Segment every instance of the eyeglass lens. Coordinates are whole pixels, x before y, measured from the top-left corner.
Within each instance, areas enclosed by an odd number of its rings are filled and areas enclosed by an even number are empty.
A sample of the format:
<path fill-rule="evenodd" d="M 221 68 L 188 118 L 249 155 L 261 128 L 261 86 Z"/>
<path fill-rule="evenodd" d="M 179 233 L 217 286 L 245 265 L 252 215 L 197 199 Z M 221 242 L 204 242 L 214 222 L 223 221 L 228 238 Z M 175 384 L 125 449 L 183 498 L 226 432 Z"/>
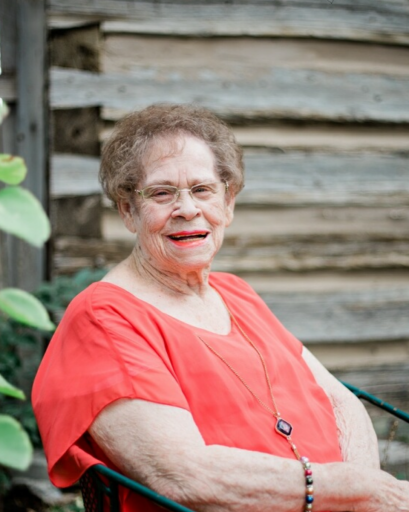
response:
<path fill-rule="evenodd" d="M 136 191 L 139 193 L 146 199 L 151 200 L 159 204 L 169 204 L 177 201 L 180 195 L 180 192 L 184 191 L 188 191 L 193 200 L 204 201 L 210 200 L 213 197 L 223 188 L 227 188 L 227 184 L 220 182 L 215 182 L 213 183 L 204 183 L 192 186 L 190 189 L 178 189 L 177 187 L 164 185 L 157 185 L 145 188 L 145 189 Z"/>

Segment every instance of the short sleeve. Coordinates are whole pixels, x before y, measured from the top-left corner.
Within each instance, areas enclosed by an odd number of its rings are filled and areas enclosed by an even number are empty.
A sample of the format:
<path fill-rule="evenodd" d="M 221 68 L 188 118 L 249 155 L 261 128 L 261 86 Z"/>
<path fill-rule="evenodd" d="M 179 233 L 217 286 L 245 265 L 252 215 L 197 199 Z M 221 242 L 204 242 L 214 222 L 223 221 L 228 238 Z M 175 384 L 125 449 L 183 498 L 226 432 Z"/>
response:
<path fill-rule="evenodd" d="M 77 297 L 70 305 L 47 350 L 35 380 L 32 395 L 33 405 L 48 462 L 50 478 L 59 487 L 72 485 L 88 467 L 97 462 L 82 438 L 96 417 L 104 407 L 121 398 L 134 398 L 189 409 L 186 399 L 179 385 L 168 356 L 164 339 L 154 320 L 143 312 L 143 308 L 131 308 L 125 295 L 94 284 Z M 68 451 L 73 456 L 67 457 Z"/>

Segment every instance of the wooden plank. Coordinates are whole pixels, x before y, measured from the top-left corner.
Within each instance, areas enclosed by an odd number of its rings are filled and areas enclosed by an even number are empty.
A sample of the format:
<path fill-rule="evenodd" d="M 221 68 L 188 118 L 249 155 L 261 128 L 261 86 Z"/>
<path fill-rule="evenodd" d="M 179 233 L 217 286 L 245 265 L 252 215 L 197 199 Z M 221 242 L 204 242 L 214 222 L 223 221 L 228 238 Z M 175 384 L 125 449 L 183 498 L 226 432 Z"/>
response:
<path fill-rule="evenodd" d="M 45 1 L 20 0 L 17 4 L 17 35 L 18 39 L 17 64 L 17 81 L 18 103 L 16 125 L 16 152 L 25 159 L 29 171 L 23 185 L 34 193 L 46 210 L 48 207 L 48 139 L 47 122 L 48 118 L 47 87 L 47 72 L 45 59 L 46 43 Z M 30 246 L 24 242 L 15 240 L 15 246 L 13 250 L 13 261 L 18 263 L 18 274 L 15 285 L 28 290 L 34 290 L 47 275 L 46 256 L 46 249 L 38 249 Z"/>
<path fill-rule="evenodd" d="M 347 291 L 356 291 L 391 288 L 407 288 L 409 280 L 409 272 L 406 270 L 385 270 L 379 269 L 371 270 L 366 269 L 359 271 L 347 272 L 315 271 L 301 274 L 292 272 L 268 273 L 243 273 L 239 275 L 245 280 L 259 293 L 295 292 L 312 293 Z"/>
<path fill-rule="evenodd" d="M 308 271 L 322 269 L 331 270 L 336 269 L 340 270 L 378 268 L 409 268 L 409 242 L 406 222 L 397 220 L 395 209 L 374 207 L 370 208 L 347 208 L 257 209 L 237 208 L 234 221 L 226 232 L 224 245 L 214 261 L 214 269 L 236 273 L 249 272 Z M 409 219 L 409 211 L 407 207 L 399 210 L 404 219 Z"/>
<path fill-rule="evenodd" d="M 86 26 L 98 25 L 101 21 L 100 17 L 87 16 L 81 15 L 77 16 L 52 14 L 48 13 L 47 19 L 47 23 L 49 30 L 64 30 L 78 28 Z"/>
<path fill-rule="evenodd" d="M 251 36 L 310 37 L 336 39 L 349 39 L 390 43 L 409 44 L 409 10 L 407 2 L 401 0 L 371 2 L 367 0 L 356 1 L 346 0 L 341 4 L 326 2 L 302 0 L 286 2 L 272 1 L 233 1 L 228 3 L 222 2 L 184 2 L 178 3 L 159 1 L 154 2 L 122 0 L 98 2 L 91 0 L 49 0 L 49 15 L 77 15 L 97 17 L 101 20 L 105 19 L 104 30 L 113 32 L 130 32 L 150 34 L 171 34 L 201 36 L 223 35 L 228 36 L 247 35 Z"/>
<path fill-rule="evenodd" d="M 50 193 L 53 198 L 68 196 L 101 194 L 101 187 L 98 180 L 99 164 L 99 159 L 94 157 L 82 156 L 66 154 L 54 154 L 51 159 L 51 174 Z"/>
<path fill-rule="evenodd" d="M 220 37 L 204 38 L 159 37 L 115 34 L 109 34 L 104 37 L 101 53 L 102 72 L 112 74 L 130 74 L 148 70 L 159 76 L 177 75 L 184 79 L 208 79 L 211 75 L 217 76 L 228 84 L 231 79 L 263 78 L 267 71 L 276 68 L 306 69 L 316 71 L 340 73 L 358 73 L 399 76 L 409 76 L 409 48 L 405 47 L 345 42 L 307 40 L 302 42 L 292 39 L 250 38 L 249 37 L 231 38 Z"/>
<path fill-rule="evenodd" d="M 151 69 L 130 75 L 97 74 L 54 67 L 51 71 L 51 104 L 54 109 L 100 106 L 118 111 L 118 115 L 158 102 L 165 101 L 179 103 L 193 102 L 211 109 L 227 119 L 267 119 L 276 118 L 310 120 L 352 121 L 356 122 L 371 121 L 401 123 L 409 123 L 409 78 L 347 73 L 343 74 L 295 69 L 275 68 L 267 71 L 264 76 L 249 77 L 245 80 L 232 77 L 231 81 L 220 80 L 217 75 L 200 80 L 185 80 L 176 75 L 158 76 Z"/>
<path fill-rule="evenodd" d="M 356 341 L 353 343 L 334 343 L 306 344 L 313 353 L 326 368 L 332 372 L 366 368 L 400 364 L 405 360 L 409 365 L 409 340 L 402 340 L 392 341 L 385 338 L 384 340 L 371 342 L 365 341 Z"/>
<path fill-rule="evenodd" d="M 247 151 L 245 155 L 246 177 L 246 185 L 238 200 L 239 204 L 304 205 L 308 204 L 333 205 L 367 205 L 376 204 L 387 206 L 409 204 L 409 153 L 384 154 L 370 153 L 340 153 L 336 154 L 315 152 L 274 153 L 265 151 Z"/>
<path fill-rule="evenodd" d="M 246 186 L 237 199 L 237 205 L 303 206 L 307 205 L 336 206 L 354 205 L 369 206 L 376 204 L 380 206 L 398 208 L 409 205 L 409 153 L 359 153 L 292 152 L 288 153 L 246 150 L 245 155 L 246 177 Z M 100 159 L 67 154 L 53 156 L 51 190 L 52 195 L 96 193 L 100 190 L 97 178 Z"/>
<path fill-rule="evenodd" d="M 17 36 L 17 2 L 8 0 L 0 1 L 0 37 L 1 59 L 1 69 L 3 74 L 14 74 L 16 68 Z"/>
<path fill-rule="evenodd" d="M 389 125 L 385 126 L 336 125 L 323 123 L 319 125 L 306 123 L 301 126 L 293 126 L 288 123 L 277 121 L 271 121 L 268 125 L 232 126 L 232 129 L 239 144 L 246 148 L 267 148 L 285 151 L 306 151 L 344 152 L 371 151 L 388 153 L 393 152 L 408 152 L 409 128 Z M 106 121 L 104 127 L 99 133 L 100 143 L 104 143 L 113 132 L 114 123 Z"/>
<path fill-rule="evenodd" d="M 16 85 L 16 81 L 14 76 L 0 75 L 0 98 L 7 102 L 14 102 L 17 96 Z"/>
<path fill-rule="evenodd" d="M 399 151 L 406 152 L 408 148 L 409 128 L 386 126 L 357 126 L 353 125 L 345 126 L 323 125 L 325 126 L 305 125 L 300 127 L 290 126 L 285 123 L 278 123 L 274 126 L 234 126 L 233 130 L 240 145 L 248 147 L 272 148 L 286 151 L 326 151 L 337 152 L 346 151 L 350 152 L 365 151 L 388 152 Z M 105 140 L 112 131 L 111 126 L 102 132 L 102 140 Z"/>
<path fill-rule="evenodd" d="M 314 294 L 306 293 L 291 293 L 261 294 L 263 299 L 274 313 L 293 334 L 305 343 L 353 343 L 357 341 L 409 340 L 409 317 L 407 313 L 409 306 L 409 289 L 398 288 L 379 290 Z"/>
<path fill-rule="evenodd" d="M 392 242 L 388 241 L 367 240 L 336 240 L 332 242 L 324 240 L 309 245 L 307 235 L 302 239 L 288 237 L 285 241 L 276 240 L 274 245 L 265 245 L 240 248 L 224 245 L 220 252 L 215 259 L 213 266 L 214 270 L 237 273 L 290 271 L 305 272 L 315 270 L 347 270 L 372 269 L 409 268 L 409 241 Z"/>

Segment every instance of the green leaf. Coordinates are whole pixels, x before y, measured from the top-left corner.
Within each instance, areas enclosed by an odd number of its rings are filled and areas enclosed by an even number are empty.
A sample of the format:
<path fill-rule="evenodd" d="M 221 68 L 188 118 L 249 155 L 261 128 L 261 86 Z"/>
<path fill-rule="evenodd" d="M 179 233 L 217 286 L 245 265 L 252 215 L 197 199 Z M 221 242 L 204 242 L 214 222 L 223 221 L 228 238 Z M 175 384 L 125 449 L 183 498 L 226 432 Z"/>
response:
<path fill-rule="evenodd" d="M 8 114 L 8 108 L 5 102 L 0 98 L 0 124 L 1 124 L 3 120 Z"/>
<path fill-rule="evenodd" d="M 26 470 L 31 463 L 33 449 L 27 433 L 23 429 L 19 422 L 18 422 L 10 416 L 4 415 L 0 415 L 0 464 L 12 468 L 20 470 Z"/>
<path fill-rule="evenodd" d="M 20 157 L 15 156 L 7 154 L 0 154 L 0 180 L 10 185 L 17 185 L 23 181 L 27 173 L 27 169 L 24 160 Z"/>
<path fill-rule="evenodd" d="M 25 189 L 15 186 L 9 186 L 0 191 L 0 228 L 21 238 L 33 245 L 39 247 L 49 238 L 51 229 L 49 221 L 40 203 L 35 196 Z"/>
<path fill-rule="evenodd" d="M 47 311 L 38 299 L 37 299 L 32 295 L 22 290 L 15 288 L 6 288 L 0 291 L 0 309 L 14 319 L 24 324 L 29 325 L 44 330 L 53 330 L 56 326 L 51 322 Z"/>
<path fill-rule="evenodd" d="M 25 399 L 25 396 L 23 392 L 14 386 L 9 383 L 1 374 L 0 377 L 0 393 L 2 393 L 9 396 L 20 399 Z"/>

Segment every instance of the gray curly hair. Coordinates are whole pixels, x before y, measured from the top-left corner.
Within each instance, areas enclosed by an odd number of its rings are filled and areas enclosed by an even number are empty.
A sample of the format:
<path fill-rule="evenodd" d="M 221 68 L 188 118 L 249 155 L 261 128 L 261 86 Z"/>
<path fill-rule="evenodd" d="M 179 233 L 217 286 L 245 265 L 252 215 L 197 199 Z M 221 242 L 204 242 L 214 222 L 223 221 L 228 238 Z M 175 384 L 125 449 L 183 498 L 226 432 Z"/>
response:
<path fill-rule="evenodd" d="M 229 182 L 229 190 L 236 196 L 244 186 L 244 170 L 242 152 L 230 128 L 221 120 L 207 109 L 189 104 L 156 104 L 139 111 L 132 112 L 117 123 L 112 134 L 103 147 L 99 177 L 101 184 L 106 195 L 112 202 L 115 207 L 119 200 L 128 198 L 132 195 L 135 188 L 144 176 L 143 160 L 146 154 L 155 138 L 187 134 L 192 135 L 204 141 L 215 155 L 216 170 L 221 180 Z"/>

